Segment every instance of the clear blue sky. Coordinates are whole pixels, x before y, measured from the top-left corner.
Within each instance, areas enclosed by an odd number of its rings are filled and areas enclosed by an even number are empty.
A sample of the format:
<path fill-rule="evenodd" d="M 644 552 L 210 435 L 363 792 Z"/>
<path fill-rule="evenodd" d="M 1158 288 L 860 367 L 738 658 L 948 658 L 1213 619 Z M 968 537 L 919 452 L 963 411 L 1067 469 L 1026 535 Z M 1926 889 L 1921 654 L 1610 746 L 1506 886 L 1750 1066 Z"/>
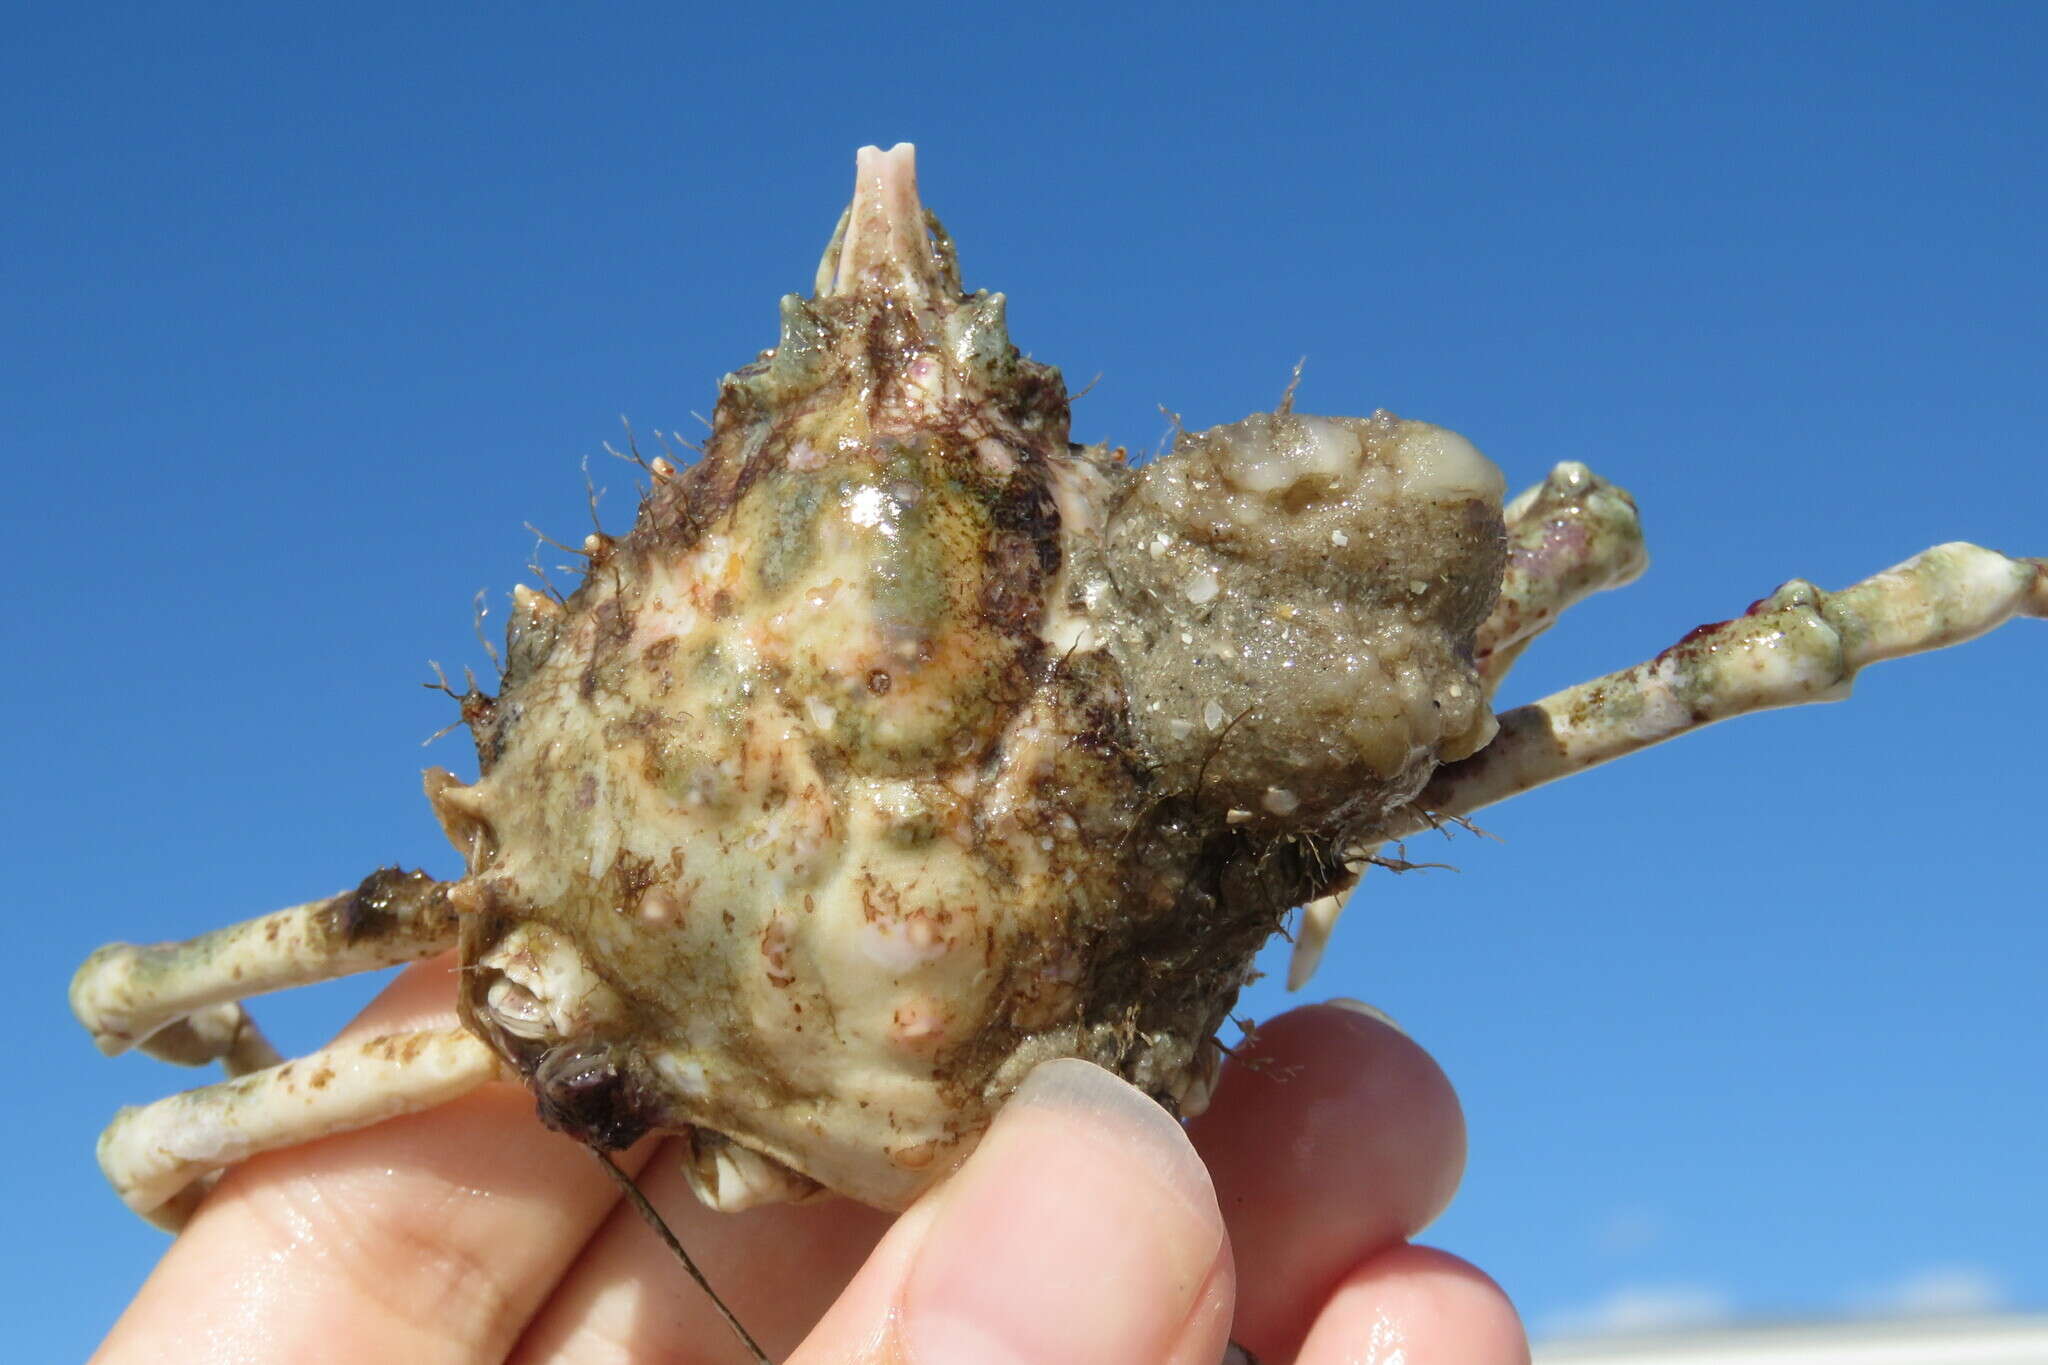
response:
<path fill-rule="evenodd" d="M 175 937 L 345 885 L 381 862 L 455 867 L 418 792 L 424 762 L 466 763 L 460 739 L 421 752 L 448 706 L 416 685 L 429 661 L 476 662 L 471 596 L 501 604 L 541 528 L 580 536 L 586 454 L 616 527 L 632 506 L 627 471 L 598 453 L 619 425 L 690 432 L 719 375 L 772 341 L 776 295 L 806 286 L 863 142 L 917 141 L 927 195 L 959 240 L 969 284 L 1007 290 L 1019 342 L 1084 386 L 1076 434 L 1151 449 L 1165 403 L 1198 427 L 1272 404 L 1303 354 L 1307 411 L 1393 410 L 1462 429 L 1522 484 L 1579 458 L 1636 492 L 1653 542 L 1649 576 L 1576 612 L 1510 683 L 1510 701 L 1634 661 L 1797 575 L 1836 587 L 1942 539 L 2048 554 L 2047 21 L 2040 6 L 1282 7 L 1247 16 L 1060 4 L 861 16 L 841 6 L 482 8 L 67 5 L 16 15 L 0 55 L 8 189 L 0 217 L 0 413 L 12 595 L 1 620 L 17 1078 L 0 1149 L 16 1359 L 79 1357 L 164 1245 L 103 1189 L 89 1153 L 108 1114 L 186 1083 L 167 1067 L 98 1060 L 61 1002 L 74 963 L 103 939 Z M 1945 1302 L 2048 1307 L 2048 1115 L 2042 694 L 2048 626 L 2020 622 L 1963 650 L 1870 673 L 1848 704 L 1743 720 L 1492 812 L 1493 841 L 1414 851 L 1460 868 L 1370 883 L 1312 990 L 1381 1002 L 1442 1058 L 1467 1101 L 1473 1154 L 1464 1194 L 1431 1236 L 1494 1271 L 1539 1329 L 1677 1316 L 1818 1314 Z M 274 1003 L 261 1015 L 289 1047 L 313 1047 L 362 994 L 355 985 Z"/>

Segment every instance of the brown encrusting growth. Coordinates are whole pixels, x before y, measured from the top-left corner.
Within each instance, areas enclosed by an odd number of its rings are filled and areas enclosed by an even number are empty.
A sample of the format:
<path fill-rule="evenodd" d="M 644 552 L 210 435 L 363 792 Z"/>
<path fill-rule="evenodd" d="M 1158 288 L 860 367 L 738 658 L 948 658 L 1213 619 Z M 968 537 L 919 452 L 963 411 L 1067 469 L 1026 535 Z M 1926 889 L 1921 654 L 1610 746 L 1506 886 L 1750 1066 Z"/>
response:
<path fill-rule="evenodd" d="M 347 892 L 177 945 L 102 949 L 74 981 L 73 1005 L 108 1052 L 137 1044 L 175 1061 L 224 1060 L 241 1079 L 123 1115 L 103 1141 L 102 1162 L 131 1205 L 175 1223 L 215 1169 L 251 1152 L 424 1106 L 510 1073 L 532 1087 L 544 1121 L 604 1149 L 656 1130 L 690 1134 L 694 1188 L 716 1208 L 836 1193 L 899 1209 L 954 1166 L 1039 1061 L 1078 1056 L 1112 1070 L 1180 1114 L 1207 1103 L 1222 1026 L 1260 947 L 1298 906 L 1305 976 L 1347 890 L 1383 841 L 1728 714 L 1838 694 L 1856 667 L 2048 610 L 2042 563 L 1949 546 L 1838 595 L 1799 584 L 1645 665 L 1495 720 L 1490 697 L 1519 652 L 1577 598 L 1631 579 L 1644 563 L 1632 500 L 1573 464 L 1503 509 L 1500 472 L 1454 432 L 1387 414 L 1329 419 L 1282 409 L 1192 434 L 1145 468 L 1070 440 L 1064 383 L 1011 344 L 1001 295 L 963 290 L 951 242 L 919 202 L 908 146 L 860 152 L 856 193 L 808 297 L 783 299 L 778 344 L 724 379 L 703 457 L 682 470 L 658 459 L 631 532 L 587 539 L 588 573 L 570 597 L 515 590 L 500 693 L 461 696 L 481 770 L 474 783 L 431 771 L 426 795 L 467 868 L 449 884 L 389 869 Z M 461 1034 L 374 1040 L 283 1065 L 235 1002 L 259 991 L 426 956 L 459 941 Z"/>

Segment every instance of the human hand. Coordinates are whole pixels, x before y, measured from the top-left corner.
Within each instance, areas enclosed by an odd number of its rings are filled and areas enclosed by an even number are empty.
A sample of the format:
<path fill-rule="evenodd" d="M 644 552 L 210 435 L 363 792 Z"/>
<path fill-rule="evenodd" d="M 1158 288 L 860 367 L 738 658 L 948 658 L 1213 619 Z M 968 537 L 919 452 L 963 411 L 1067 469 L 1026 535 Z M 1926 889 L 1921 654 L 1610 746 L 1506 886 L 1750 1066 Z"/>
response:
<path fill-rule="evenodd" d="M 620 1156 L 732 1308 L 774 1357 L 802 1365 L 848 1362 L 996 1365 L 1009 1361 L 1213 1364 L 1233 1334 L 1265 1362 L 1435 1361 L 1503 1365 L 1528 1357 L 1520 1326 L 1499 1288 L 1460 1260 L 1404 1242 L 1448 1202 L 1464 1163 L 1463 1119 L 1443 1074 L 1411 1041 L 1375 1018 L 1340 1006 L 1312 1006 L 1275 1019 L 1225 1071 L 1211 1110 L 1185 1130 L 1133 1089 L 1086 1063 L 1058 1062 L 1035 1071 L 962 1169 L 899 1219 L 843 1201 L 725 1215 L 702 1209 L 686 1189 L 677 1152 L 654 1139 Z M 169 1251 L 102 1348 L 100 1361 L 193 1361 L 595 1362 L 745 1358 L 714 1310 L 579 1145 L 538 1127 L 523 1089 L 493 1085 L 452 1105 L 255 1159 L 228 1174 Z M 356 1036 L 449 1022 L 446 961 L 411 968 L 348 1029 Z"/>

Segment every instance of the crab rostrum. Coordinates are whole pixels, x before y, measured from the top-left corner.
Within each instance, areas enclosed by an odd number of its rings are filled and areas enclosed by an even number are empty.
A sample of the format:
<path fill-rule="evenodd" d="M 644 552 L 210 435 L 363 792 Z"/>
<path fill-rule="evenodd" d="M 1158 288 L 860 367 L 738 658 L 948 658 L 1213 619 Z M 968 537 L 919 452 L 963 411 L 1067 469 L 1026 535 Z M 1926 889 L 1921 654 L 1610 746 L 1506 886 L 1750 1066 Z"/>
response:
<path fill-rule="evenodd" d="M 785 297 L 777 346 L 724 380 L 703 457 L 682 470 L 658 459 L 632 531 L 587 541 L 588 575 L 569 599 L 516 590 L 501 693 L 464 697 L 481 776 L 427 775 L 430 801 L 468 869 L 453 883 L 387 870 L 350 892 L 178 945 L 104 948 L 78 975 L 73 1003 L 104 1048 L 226 1064 L 236 1079 L 121 1115 L 101 1143 L 107 1173 L 135 1208 L 175 1224 L 218 1168 L 252 1152 L 438 1102 L 502 1075 L 524 1079 L 548 1123 L 602 1149 L 660 1130 L 691 1135 L 695 1189 L 723 1209 L 830 1192 L 900 1209 L 958 1162 L 1032 1066 L 1058 1056 L 1100 1063 L 1183 1115 L 1200 1110 L 1215 1076 L 1221 1027 L 1260 945 L 1304 905 L 1295 975 L 1311 969 L 1343 897 L 1383 842 L 1730 714 L 1841 695 L 1862 663 L 1955 641 L 2048 605 L 2043 563 L 1947 545 L 1840 594 L 1793 582 L 1734 620 L 1699 629 L 1648 663 L 1495 718 L 1491 694 L 1520 649 L 1575 599 L 1634 577 L 1644 562 L 1632 501 L 1573 463 L 1504 509 L 1498 469 L 1452 431 L 1386 414 L 1328 419 L 1281 409 L 1180 439 L 1146 467 L 1071 442 L 1061 377 L 1012 345 L 1000 294 L 963 292 L 950 240 L 918 202 L 910 147 L 860 152 L 856 194 L 822 262 L 812 298 Z M 262 990 L 429 955 L 459 941 L 462 1031 L 404 1034 L 283 1063 L 234 1002 Z"/>

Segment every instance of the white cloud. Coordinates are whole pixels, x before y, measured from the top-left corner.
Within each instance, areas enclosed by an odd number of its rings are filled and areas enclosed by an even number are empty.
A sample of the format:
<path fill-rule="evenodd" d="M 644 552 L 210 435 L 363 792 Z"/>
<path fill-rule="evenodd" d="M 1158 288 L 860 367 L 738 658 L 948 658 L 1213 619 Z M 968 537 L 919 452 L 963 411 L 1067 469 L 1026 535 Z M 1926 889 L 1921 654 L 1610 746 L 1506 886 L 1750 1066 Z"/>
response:
<path fill-rule="evenodd" d="M 1583 1336 L 1672 1332 L 1722 1323 L 1734 1316 L 1734 1304 L 1727 1294 L 1713 1287 L 1698 1284 L 1672 1283 L 1621 1286 L 1587 1305 L 1550 1314 L 1539 1325 L 1538 1336 Z"/>
<path fill-rule="evenodd" d="M 1886 1316 L 1933 1316 L 1979 1314 L 1996 1311 L 2005 1306 L 2009 1297 L 2004 1282 L 1995 1272 L 1980 1266 L 1950 1265 L 1921 1268 L 1891 1283 L 1857 1293 L 1850 1303 L 1854 1312 Z"/>
<path fill-rule="evenodd" d="M 1623 1257 L 1641 1253 L 1664 1239 L 1669 1222 L 1660 1210 L 1647 1205 L 1638 1204 L 1612 1207 L 1594 1223 L 1592 1230 L 1593 1244 L 1598 1251 L 1608 1256 Z"/>
<path fill-rule="evenodd" d="M 1708 1284 L 1681 1282 L 1623 1284 L 1588 1303 L 1547 1314 L 1534 1324 L 1537 1338 L 1670 1334 L 1730 1324 L 1738 1319 L 1737 1305 L 1729 1294 Z M 1891 1282 L 1854 1292 L 1841 1309 L 1846 1317 L 1906 1318 L 1981 1315 L 2006 1309 L 2011 1297 L 2005 1279 L 1989 1268 L 1966 1264 L 1926 1265 Z"/>

